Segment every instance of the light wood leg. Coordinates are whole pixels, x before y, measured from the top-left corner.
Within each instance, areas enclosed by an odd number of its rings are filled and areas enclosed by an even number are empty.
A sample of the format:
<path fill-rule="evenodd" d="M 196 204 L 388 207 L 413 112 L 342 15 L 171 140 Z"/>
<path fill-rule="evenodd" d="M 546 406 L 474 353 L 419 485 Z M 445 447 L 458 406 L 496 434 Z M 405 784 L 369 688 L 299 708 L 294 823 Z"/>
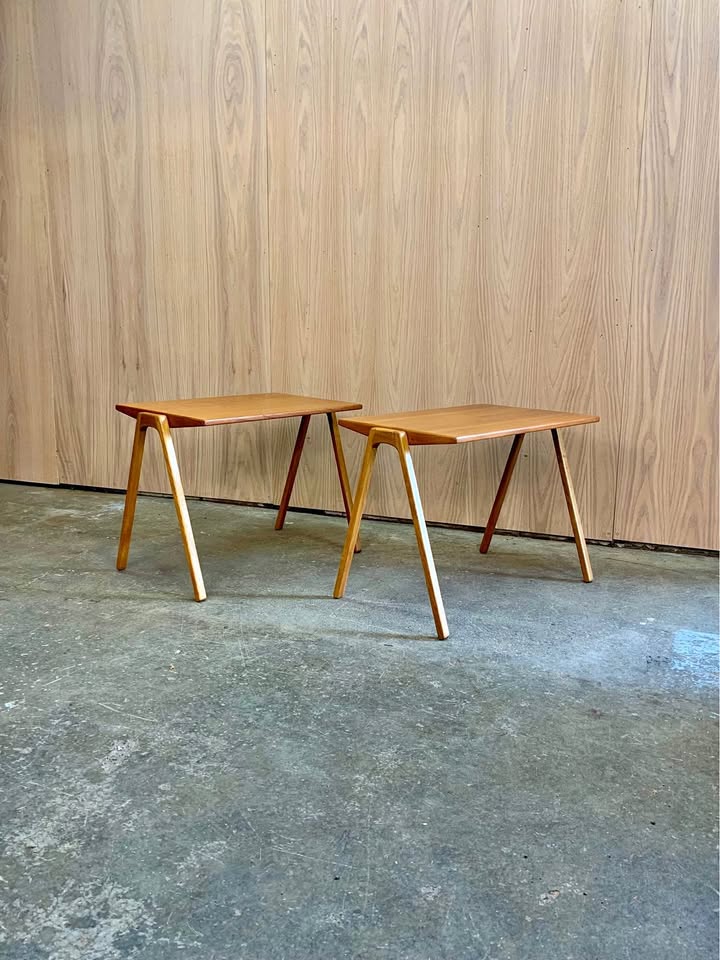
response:
<path fill-rule="evenodd" d="M 117 556 L 116 565 L 118 570 L 124 570 L 127 565 L 139 486 L 147 428 L 140 415 L 136 420 L 136 424 L 129 471 L 122 524 Z"/>
<path fill-rule="evenodd" d="M 424 572 L 425 579 L 438 637 L 443 640 L 449 636 L 449 632 L 416 478 L 406 434 L 402 432 L 375 428 L 370 430 L 359 480 L 353 503 L 352 513 L 338 572 L 333 595 L 337 598 L 343 597 L 353 556 L 353 549 L 357 538 L 366 501 L 377 448 L 380 443 L 387 443 L 397 450 L 399 457 Z"/>
<path fill-rule="evenodd" d="M 207 595 L 205 589 L 186 502 L 182 485 L 180 473 L 169 424 L 165 416 L 160 415 L 153 418 L 155 427 L 158 431 L 179 523 L 196 602 L 205 600 Z"/>
<path fill-rule="evenodd" d="M 377 447 L 374 435 L 375 431 L 371 430 L 366 447 L 359 479 L 352 506 L 352 511 L 337 575 L 333 594 L 334 598 L 341 598 L 344 594 L 355 548 L 358 538 L 360 526 L 369 488 Z"/>
<path fill-rule="evenodd" d="M 406 434 L 403 432 L 398 434 L 398 439 L 395 445 L 399 455 L 407 494 L 410 507 L 429 597 L 438 638 L 445 639 L 449 636 L 449 632 L 438 580 L 415 473 Z"/>
<path fill-rule="evenodd" d="M 346 515 L 349 525 L 352 513 L 352 493 L 344 455 L 339 425 L 338 425 L 336 413 L 328 413 L 327 417 L 333 450 L 337 468 Z M 358 536 L 353 552 L 358 553 L 361 549 L 360 540 Z"/>
<path fill-rule="evenodd" d="M 577 503 L 565 451 L 557 430 L 553 428 L 551 432 L 569 514 L 584 582 L 592 582 L 593 574 Z"/>
<path fill-rule="evenodd" d="M 275 529 L 279 531 L 283 528 L 290 500 L 310 421 L 310 414 L 302 417 L 291 459 L 275 523 Z"/>
<path fill-rule="evenodd" d="M 517 434 L 514 438 L 490 514 L 479 549 L 484 555 L 488 551 L 504 501 L 511 478 L 517 461 L 525 434 Z"/>

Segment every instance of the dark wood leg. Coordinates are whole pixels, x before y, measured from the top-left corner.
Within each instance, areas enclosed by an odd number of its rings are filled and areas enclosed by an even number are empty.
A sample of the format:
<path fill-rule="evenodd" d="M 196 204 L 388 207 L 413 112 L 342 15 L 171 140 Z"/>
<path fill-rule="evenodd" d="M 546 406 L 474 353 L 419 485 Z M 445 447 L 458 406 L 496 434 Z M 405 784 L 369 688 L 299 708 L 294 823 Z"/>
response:
<path fill-rule="evenodd" d="M 525 434 L 517 434 L 514 438 L 490 514 L 479 549 L 484 555 L 488 551 L 504 501 L 511 478 L 517 461 Z"/>
<path fill-rule="evenodd" d="M 331 438 L 332 445 L 338 473 L 347 520 L 349 525 L 352 512 L 352 494 L 342 443 L 340 430 L 335 413 L 328 413 L 327 417 Z M 357 554 L 361 549 L 359 536 L 353 549 Z"/>
<path fill-rule="evenodd" d="M 306 415 L 302 417 L 291 459 L 290 464 L 275 523 L 275 529 L 279 531 L 283 528 L 299 464 L 308 430 L 311 415 Z"/>

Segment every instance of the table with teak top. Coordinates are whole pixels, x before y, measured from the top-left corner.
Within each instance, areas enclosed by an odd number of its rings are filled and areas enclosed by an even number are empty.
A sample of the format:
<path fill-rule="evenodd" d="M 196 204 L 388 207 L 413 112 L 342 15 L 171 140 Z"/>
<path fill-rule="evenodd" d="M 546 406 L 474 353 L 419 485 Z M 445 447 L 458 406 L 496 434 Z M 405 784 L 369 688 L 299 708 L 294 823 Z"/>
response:
<path fill-rule="evenodd" d="M 171 432 L 172 428 L 204 427 L 257 421 L 300 417 L 300 424 L 275 524 L 277 530 L 282 530 L 311 417 L 320 414 L 326 414 L 346 513 L 349 521 L 352 507 L 351 490 L 344 457 L 337 417 L 338 412 L 361 409 L 362 404 L 280 393 L 261 394 L 116 404 L 116 410 L 136 419 L 136 424 L 116 567 L 121 571 L 127 564 L 147 429 L 153 427 L 159 436 L 179 523 L 196 601 L 207 599 Z"/>
<path fill-rule="evenodd" d="M 343 597 L 366 501 L 377 448 L 381 444 L 388 444 L 397 450 L 399 457 L 438 637 L 445 640 L 449 633 L 410 450 L 411 445 L 454 444 L 510 436 L 514 438 L 480 546 L 480 552 L 487 553 L 525 434 L 549 430 L 551 433 L 584 581 L 592 582 L 592 570 L 564 448 L 558 431 L 562 428 L 597 422 L 600 418 L 593 415 L 483 404 L 463 406 L 339 420 L 339 425 L 367 436 L 366 448 L 334 591 L 335 598 Z"/>

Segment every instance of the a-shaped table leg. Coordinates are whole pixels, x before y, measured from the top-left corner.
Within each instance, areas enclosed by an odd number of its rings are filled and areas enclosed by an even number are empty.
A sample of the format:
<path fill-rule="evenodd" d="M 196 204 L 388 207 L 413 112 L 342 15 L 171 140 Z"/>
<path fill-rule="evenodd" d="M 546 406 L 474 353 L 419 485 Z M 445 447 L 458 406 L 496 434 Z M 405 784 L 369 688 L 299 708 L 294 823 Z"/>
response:
<path fill-rule="evenodd" d="M 405 432 L 373 428 L 368 437 L 362 468 L 353 504 L 352 516 L 344 546 L 334 590 L 334 597 L 343 597 L 367 496 L 377 448 L 382 443 L 387 443 L 397 450 L 399 457 L 416 536 L 437 633 L 439 639 L 446 639 L 449 633 L 436 571 L 409 446 Z"/>
<path fill-rule="evenodd" d="M 172 492 L 196 602 L 206 600 L 206 593 L 181 479 L 180 473 L 171 433 L 166 416 L 158 416 L 156 428 L 159 435 Z"/>
<path fill-rule="evenodd" d="M 396 445 L 400 459 L 406 490 L 411 511 L 429 597 L 437 633 L 439 639 L 447 639 L 449 632 L 446 617 L 427 529 L 410 450 L 406 435 L 403 431 L 398 437 Z"/>
<path fill-rule="evenodd" d="M 335 598 L 341 598 L 344 594 L 355 548 L 358 540 L 360 526 L 368 492 L 378 444 L 374 442 L 374 430 L 370 430 L 357 487 L 353 501 L 352 511 L 337 575 L 333 594 Z"/>
<path fill-rule="evenodd" d="M 283 528 L 309 426 L 310 415 L 302 417 L 295 444 L 275 523 L 275 530 L 282 530 Z M 346 515 L 349 524 L 352 510 L 352 494 L 336 415 L 328 412 L 327 417 L 329 426 L 333 451 L 339 478 Z M 359 540 L 355 548 L 355 552 L 360 552 Z"/>
<path fill-rule="evenodd" d="M 583 577 L 585 582 L 592 582 L 593 577 L 591 565 L 565 451 L 557 430 L 552 428 L 551 432 L 557 460 Z M 524 434 L 517 434 L 514 439 L 484 534 L 480 547 L 480 553 L 486 553 L 489 548 L 512 474 L 517 461 Z"/>
<path fill-rule="evenodd" d="M 302 416 L 291 459 L 289 468 L 280 502 L 275 524 L 275 530 L 282 530 L 283 528 L 303 449 L 310 421 L 310 415 Z"/>
<path fill-rule="evenodd" d="M 514 438 L 511 448 L 488 520 L 480 546 L 480 552 L 484 554 L 488 551 L 504 501 L 510 481 L 517 461 L 525 434 L 517 434 Z"/>
<path fill-rule="evenodd" d="M 127 565 L 133 526 L 142 465 L 145 441 L 148 424 L 143 422 L 143 416 L 139 415 L 136 422 L 126 494 L 122 524 L 116 563 L 117 570 L 124 570 Z"/>
<path fill-rule="evenodd" d="M 352 492 L 347 469 L 337 417 L 335 413 L 328 413 L 327 417 L 331 439 L 347 520 L 349 525 L 351 519 L 353 504 Z M 358 535 L 354 548 L 355 553 L 360 552 L 361 548 L 360 540 Z"/>
<path fill-rule="evenodd" d="M 584 582 L 592 582 L 593 578 L 592 569 L 576 498 L 565 451 L 557 429 L 551 429 L 552 437 L 568 510 Z"/>
<path fill-rule="evenodd" d="M 206 599 L 206 593 L 181 479 L 179 468 L 169 425 L 166 416 L 142 412 L 138 415 L 135 434 L 117 562 L 118 569 L 124 569 L 127 563 L 141 469 L 146 431 L 150 427 L 154 428 L 158 433 L 168 474 L 193 588 L 195 599 L 201 601 Z"/>

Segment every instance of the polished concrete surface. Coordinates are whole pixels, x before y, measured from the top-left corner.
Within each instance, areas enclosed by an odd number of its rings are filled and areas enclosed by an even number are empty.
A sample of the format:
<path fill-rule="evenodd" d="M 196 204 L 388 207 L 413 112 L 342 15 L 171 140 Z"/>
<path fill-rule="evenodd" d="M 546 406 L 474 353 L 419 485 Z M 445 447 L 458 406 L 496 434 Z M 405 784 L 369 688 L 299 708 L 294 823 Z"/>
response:
<path fill-rule="evenodd" d="M 717 956 L 717 559 L 591 546 L 596 581 L 582 584 L 572 544 L 498 536 L 486 558 L 478 554 L 476 533 L 430 530 L 451 630 L 450 641 L 436 642 L 411 526 L 366 522 L 344 601 L 330 599 L 345 526 L 340 519 L 294 513 L 283 533 L 274 532 L 271 511 L 200 502 L 190 504 L 209 597 L 194 604 L 171 501 L 142 498 L 127 571 L 113 569 L 122 502 L 116 495 L 0 484 L 0 956 L 5 960 L 115 960 L 119 958 L 233 960 L 380 958 L 392 960 L 707 960 Z"/>

